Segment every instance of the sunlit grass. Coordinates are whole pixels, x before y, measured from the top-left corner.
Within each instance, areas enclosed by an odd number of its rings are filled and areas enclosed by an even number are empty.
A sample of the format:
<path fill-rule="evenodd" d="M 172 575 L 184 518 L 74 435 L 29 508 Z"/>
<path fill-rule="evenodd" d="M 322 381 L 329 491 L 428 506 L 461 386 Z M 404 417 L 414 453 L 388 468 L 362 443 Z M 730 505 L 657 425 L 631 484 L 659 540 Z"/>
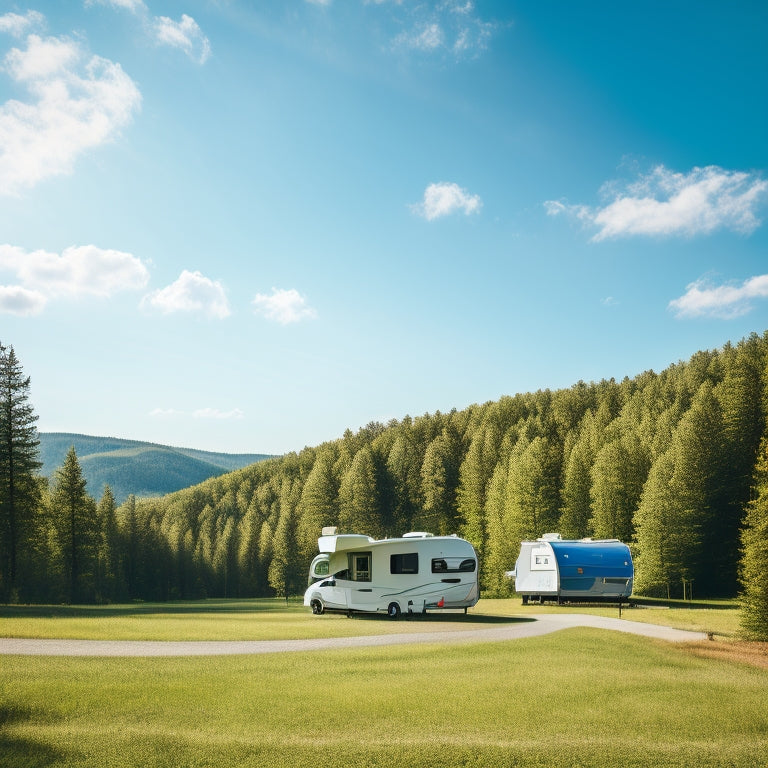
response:
<path fill-rule="evenodd" d="M 676 645 L 617 633 L 582 628 L 531 639 L 456 646 L 424 645 L 256 656 L 134 659 L 109 658 L 5 657 L 0 668 L 0 766 L 254 766 L 459 766 L 716 766 L 753 767 L 768 762 L 768 673 L 748 666 L 695 658 Z"/>
<path fill-rule="evenodd" d="M 622 606 L 621 619 L 655 624 L 692 631 L 711 633 L 719 639 L 733 639 L 739 635 L 739 608 L 736 599 L 700 601 L 692 604 L 683 601 L 660 601 L 646 600 L 638 601 L 635 607 Z M 617 604 L 572 604 L 560 606 L 553 603 L 546 603 L 542 606 L 531 604 L 523 607 L 519 598 L 511 599 L 481 600 L 475 608 L 491 615 L 514 615 L 519 617 L 532 616 L 543 613 L 582 613 L 619 618 L 619 610 Z"/>
<path fill-rule="evenodd" d="M 151 604 L 147 603 L 103 606 L 0 606 L 0 637 L 123 640 L 247 640 L 302 639 L 428 631 L 439 629 L 472 629 L 509 620 L 534 617 L 542 613 L 585 613 L 619 618 L 616 605 L 522 606 L 519 599 L 496 600 L 483 598 L 465 617 L 462 613 L 431 613 L 426 617 L 416 616 L 393 622 L 383 616 L 358 615 L 351 620 L 341 613 L 315 617 L 299 600 L 256 599 L 252 600 L 212 600 Z M 735 601 L 723 601 L 707 608 L 692 608 L 683 603 L 671 608 L 622 608 L 622 619 L 711 633 L 720 639 L 736 637 L 738 630 L 738 610 Z"/>

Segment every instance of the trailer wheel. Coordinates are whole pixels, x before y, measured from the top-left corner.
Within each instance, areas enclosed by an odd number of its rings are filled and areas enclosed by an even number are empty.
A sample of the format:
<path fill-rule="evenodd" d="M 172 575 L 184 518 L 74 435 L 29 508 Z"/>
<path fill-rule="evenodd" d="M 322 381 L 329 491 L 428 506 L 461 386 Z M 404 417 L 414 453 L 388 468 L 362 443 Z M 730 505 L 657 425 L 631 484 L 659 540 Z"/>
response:
<path fill-rule="evenodd" d="M 322 615 L 324 611 L 324 605 L 320 599 L 313 599 L 311 602 L 311 606 L 313 614 L 318 615 Z"/>
<path fill-rule="evenodd" d="M 396 602 L 391 602 L 388 607 L 388 615 L 391 619 L 395 620 L 399 618 L 401 612 L 399 604 Z"/>

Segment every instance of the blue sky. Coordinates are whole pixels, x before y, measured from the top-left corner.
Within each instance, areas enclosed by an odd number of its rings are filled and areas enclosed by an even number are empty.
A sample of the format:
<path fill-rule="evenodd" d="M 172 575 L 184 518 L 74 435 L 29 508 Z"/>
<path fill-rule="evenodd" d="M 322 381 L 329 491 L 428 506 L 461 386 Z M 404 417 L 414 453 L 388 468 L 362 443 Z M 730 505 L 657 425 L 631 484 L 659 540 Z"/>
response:
<path fill-rule="evenodd" d="M 27 375 L 41 431 L 73 431 L 221 451 L 283 453 L 339 437 L 346 428 L 494 400 L 502 396 L 655 370 L 768 328 L 768 6 L 763 2 L 536 2 L 320 0 L 84 0 L 11 3 L 0 8 L 0 342 L 14 347 Z"/>

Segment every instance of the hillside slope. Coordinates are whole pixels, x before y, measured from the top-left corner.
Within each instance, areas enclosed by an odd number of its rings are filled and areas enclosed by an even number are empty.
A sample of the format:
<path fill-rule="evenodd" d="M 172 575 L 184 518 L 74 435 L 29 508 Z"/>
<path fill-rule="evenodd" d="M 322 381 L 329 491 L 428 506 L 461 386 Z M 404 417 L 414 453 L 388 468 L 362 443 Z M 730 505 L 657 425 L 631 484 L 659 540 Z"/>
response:
<path fill-rule="evenodd" d="M 105 484 L 109 484 L 118 504 L 131 494 L 141 497 L 161 496 L 271 457 L 264 454 L 229 454 L 166 446 L 144 442 L 69 433 L 40 433 L 40 458 L 43 464 L 41 473 L 50 478 L 62 464 L 69 448 L 74 446 L 87 483 L 88 492 L 97 499 L 102 495 Z"/>

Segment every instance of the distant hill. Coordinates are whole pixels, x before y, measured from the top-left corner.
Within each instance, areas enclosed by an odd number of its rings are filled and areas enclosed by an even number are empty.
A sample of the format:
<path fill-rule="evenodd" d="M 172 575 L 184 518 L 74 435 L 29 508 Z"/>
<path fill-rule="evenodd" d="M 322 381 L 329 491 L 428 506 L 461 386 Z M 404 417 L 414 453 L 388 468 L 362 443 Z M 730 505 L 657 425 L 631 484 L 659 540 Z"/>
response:
<path fill-rule="evenodd" d="M 88 493 L 98 500 L 101 496 L 105 485 L 109 483 L 118 504 L 132 494 L 138 497 L 158 497 L 200 483 L 210 478 L 230 472 L 271 457 L 265 454 L 237 454 L 219 453 L 154 444 L 145 442 L 68 433 L 39 433 L 40 445 L 40 458 L 43 463 L 42 474 L 50 478 L 62 464 L 69 449 L 74 446 L 86 480 Z"/>

